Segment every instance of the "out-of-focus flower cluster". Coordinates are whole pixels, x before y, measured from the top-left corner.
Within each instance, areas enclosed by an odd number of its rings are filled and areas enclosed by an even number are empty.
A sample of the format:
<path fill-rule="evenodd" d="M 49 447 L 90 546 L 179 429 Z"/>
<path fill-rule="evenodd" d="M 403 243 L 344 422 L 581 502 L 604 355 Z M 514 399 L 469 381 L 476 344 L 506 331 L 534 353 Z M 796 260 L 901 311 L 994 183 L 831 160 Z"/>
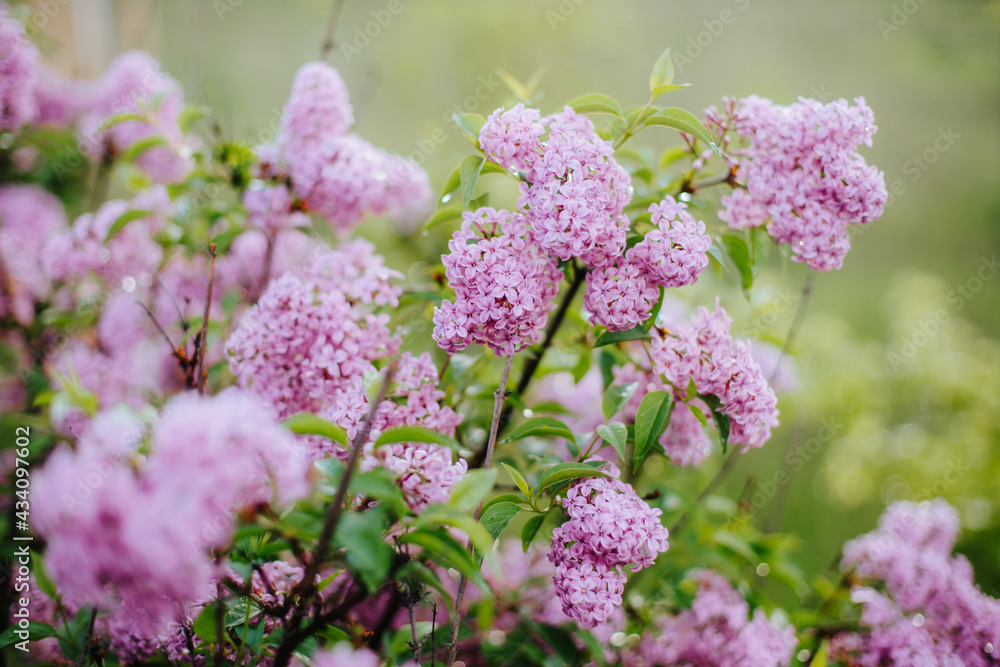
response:
<path fill-rule="evenodd" d="M 645 633 L 638 647 L 628 652 L 623 663 L 628 667 L 651 667 L 661 665 L 688 665 L 692 667 L 739 667 L 749 665 L 756 667 L 784 667 L 790 664 L 797 642 L 794 626 L 777 627 L 759 607 L 749 618 L 750 608 L 743 595 L 733 587 L 729 581 L 715 572 L 703 569 L 690 576 L 697 584 L 697 594 L 690 607 L 673 616 L 664 616 L 656 620 L 657 630 Z"/>
<path fill-rule="evenodd" d="M 845 572 L 854 574 L 858 581 L 851 594 L 852 601 L 862 606 L 862 632 L 838 634 L 833 643 L 833 654 L 863 667 L 886 664 L 984 667 L 995 664 L 1000 647 L 1000 601 L 986 595 L 974 584 L 972 566 L 964 556 L 951 554 L 959 532 L 958 513 L 942 499 L 917 504 L 901 501 L 890 505 L 880 519 L 878 528 L 845 544 L 841 566 Z"/>

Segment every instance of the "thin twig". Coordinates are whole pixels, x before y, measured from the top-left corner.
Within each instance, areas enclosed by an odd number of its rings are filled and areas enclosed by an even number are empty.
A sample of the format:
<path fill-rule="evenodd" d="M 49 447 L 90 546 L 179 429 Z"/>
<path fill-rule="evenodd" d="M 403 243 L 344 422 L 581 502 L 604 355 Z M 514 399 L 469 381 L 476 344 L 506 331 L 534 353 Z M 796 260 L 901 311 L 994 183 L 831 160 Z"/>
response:
<path fill-rule="evenodd" d="M 483 469 L 490 469 L 494 452 L 503 405 L 507 395 L 506 388 L 514 354 L 507 355 L 504 371 L 499 385 L 494 394 L 495 399 L 492 422 L 483 465 Z M 448 667 L 452 666 L 456 660 L 458 646 L 457 641 L 461 620 L 462 606 L 467 585 L 467 578 L 463 575 L 460 579 L 455 604 L 455 618 L 453 624 L 447 663 Z M 481 501 L 474 514 L 474 518 L 478 522 L 482 514 L 483 505 Z M 472 544 L 470 538 L 470 553 L 472 550 Z"/>
<path fill-rule="evenodd" d="M 203 394 L 206 377 L 204 369 L 204 359 L 206 354 L 207 332 L 211 306 L 214 282 L 215 261 L 217 256 L 216 251 L 217 247 L 215 243 L 209 245 L 210 263 L 210 268 L 206 299 L 201 330 L 199 336 L 199 349 L 197 353 L 197 386 L 199 394 Z"/>
<path fill-rule="evenodd" d="M 779 371 L 781 363 L 789 351 L 803 320 L 810 297 L 812 293 L 812 284 L 814 273 L 809 271 L 803 284 L 799 303 L 788 333 L 768 380 L 768 385 L 773 385 Z"/>
<path fill-rule="evenodd" d="M 336 28 L 339 22 L 344 3 L 344 0 L 335 0 L 326 29 L 323 42 L 321 43 L 320 56 L 320 60 L 326 60 L 336 45 L 335 37 Z"/>
<path fill-rule="evenodd" d="M 527 358 L 514 392 L 519 397 L 523 396 L 540 364 L 543 356 L 550 347 L 556 334 L 563 323 L 573 301 L 586 279 L 586 270 L 576 265 L 574 277 L 561 302 L 557 310 L 549 321 L 543 341 L 538 351 Z M 509 423 L 512 410 L 511 404 L 507 404 L 504 408 L 500 418 L 498 433 L 502 433 Z M 480 450 L 469 459 L 469 469 L 477 467 L 482 461 L 486 451 Z"/>
<path fill-rule="evenodd" d="M 431 607 L 432 609 L 432 617 L 431 640 L 431 667 L 435 667 L 436 655 L 436 642 L 435 638 L 436 626 L 436 617 L 437 607 L 436 603 L 432 603 Z"/>
<path fill-rule="evenodd" d="M 288 664 L 295 649 L 309 634 L 299 632 L 299 627 L 307 611 L 316 587 L 316 578 L 319 568 L 325 559 L 329 550 L 330 544 L 343 513 L 343 509 L 351 479 L 378 408 L 385 398 L 395 372 L 395 363 L 388 368 L 376 400 L 371 403 L 367 418 L 359 427 L 356 435 L 352 442 L 350 455 L 333 503 L 329 508 L 317 543 L 302 580 L 297 603 L 292 612 L 292 616 L 284 631 L 284 636 L 275 656 L 273 667 L 284 667 Z"/>

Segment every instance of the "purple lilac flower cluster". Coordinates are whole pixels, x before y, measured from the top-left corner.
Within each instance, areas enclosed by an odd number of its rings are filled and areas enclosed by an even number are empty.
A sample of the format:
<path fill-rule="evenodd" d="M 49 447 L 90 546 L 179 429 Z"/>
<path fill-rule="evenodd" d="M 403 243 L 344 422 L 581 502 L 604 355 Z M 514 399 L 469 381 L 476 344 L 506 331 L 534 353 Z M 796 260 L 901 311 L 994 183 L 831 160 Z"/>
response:
<path fill-rule="evenodd" d="M 691 607 L 674 616 L 666 616 L 658 619 L 659 634 L 646 633 L 637 648 L 626 656 L 625 663 L 626 667 L 652 667 L 658 665 L 687 665 L 691 667 L 784 667 L 790 664 L 797 642 L 794 626 L 777 627 L 767 617 L 763 610 L 758 608 L 749 620 L 749 606 L 741 593 L 733 588 L 729 581 L 717 573 L 707 570 L 696 572 L 692 577 L 699 587 Z"/>
<path fill-rule="evenodd" d="M 349 131 L 355 120 L 346 87 L 337 71 L 324 63 L 316 62 L 304 65 L 296 75 L 289 100 L 285 106 L 277 149 L 278 157 L 271 166 L 274 177 L 286 172 L 292 188 L 308 209 L 323 217 L 339 235 L 345 236 L 369 212 L 378 215 L 387 214 L 406 223 L 421 217 L 428 207 L 431 196 L 428 176 L 415 162 L 377 148 Z M 268 195 L 268 216 L 258 218 L 286 225 L 294 221 L 292 201 L 281 192 Z M 261 211 L 264 206 L 261 195 L 249 194 L 243 199 L 249 210 Z M 281 179 L 276 177 L 273 187 L 282 188 Z"/>
<path fill-rule="evenodd" d="M 750 352 L 749 345 L 743 341 L 732 342 L 729 331 L 731 320 L 721 306 L 717 304 L 712 313 L 702 306 L 689 326 L 662 332 L 655 329 L 650 353 L 655 374 L 663 377 L 680 395 L 685 394 L 692 379 L 700 395 L 715 395 L 721 403 L 721 409 L 731 420 L 730 443 L 744 445 L 744 450 L 761 446 L 770 438 L 771 430 L 778 425 L 777 398 Z"/>
<path fill-rule="evenodd" d="M 747 143 L 746 149 L 732 151 L 738 158 L 738 186 L 731 195 L 722 198 L 723 209 L 718 215 L 734 229 L 767 225 L 768 232 L 776 242 L 789 244 L 795 259 L 818 271 L 839 270 L 850 247 L 847 226 L 868 223 L 880 217 L 887 199 L 883 173 L 868 165 L 856 149 L 863 144 L 871 147 L 876 128 L 873 113 L 862 98 L 857 98 L 853 106 L 843 99 L 826 104 L 803 98 L 790 106 L 781 106 L 756 95 L 736 101 L 726 99 L 722 113 L 713 107 L 705 111 L 709 124 L 723 130 L 734 129 Z"/>
<path fill-rule="evenodd" d="M 637 571 L 651 565 L 658 554 L 667 551 L 668 531 L 659 522 L 660 510 L 652 508 L 636 494 L 631 486 L 617 479 L 618 470 L 609 465 L 611 477 L 597 477 L 582 479 L 571 486 L 561 504 L 570 518 L 553 532 L 550 559 L 556 566 L 555 583 L 556 592 L 562 602 L 564 613 L 589 628 L 604 622 L 621 603 L 625 580 L 624 567 Z"/>
<path fill-rule="evenodd" d="M 917 504 L 900 501 L 889 506 L 879 521 L 878 528 L 847 543 L 843 550 L 842 569 L 861 581 L 852 590 L 852 600 L 862 606 L 861 622 L 864 631 L 837 635 L 832 644 L 833 654 L 861 667 L 891 664 L 907 667 L 916 665 L 983 667 L 996 664 L 1000 650 L 1000 601 L 984 594 L 974 583 L 972 567 L 963 555 L 951 555 L 959 532 L 958 513 L 942 499 Z"/>
<path fill-rule="evenodd" d="M 447 502 L 454 484 L 469 470 L 464 458 L 454 462 L 452 450 L 445 446 L 419 442 L 397 443 L 374 449 L 374 444 L 380 435 L 391 428 L 414 425 L 422 426 L 451 437 L 462 418 L 449 407 L 440 403 L 446 394 L 438 388 L 439 376 L 428 353 L 417 356 L 407 352 L 399 356 L 395 378 L 396 393 L 377 407 L 366 442 L 361 443 L 364 453 L 360 465 L 363 470 L 382 467 L 394 473 L 408 503 L 414 511 L 420 511 L 430 504 Z M 371 405 L 357 378 L 354 390 L 341 392 L 327 414 L 330 419 L 345 428 L 350 439 L 356 437 L 360 424 L 368 415 Z M 342 449 L 335 454 L 346 454 Z"/>
<path fill-rule="evenodd" d="M 251 390 L 273 405 L 279 417 L 285 418 L 299 412 L 318 412 L 335 400 L 339 392 L 353 390 L 356 381 L 374 368 L 373 362 L 391 356 L 398 348 L 399 340 L 388 328 L 389 315 L 373 313 L 366 305 L 376 303 L 395 303 L 400 290 L 390 283 L 398 274 L 387 269 L 368 242 L 353 242 L 330 251 L 300 276 L 290 272 L 271 282 L 258 303 L 247 312 L 226 343 L 230 366 L 240 385 Z"/>
<path fill-rule="evenodd" d="M 540 340 L 548 313 L 552 310 L 562 276 L 554 259 L 540 251 L 523 215 L 481 207 L 473 213 L 464 213 L 462 226 L 449 243 L 451 253 L 442 257 L 448 280 L 456 295 L 454 303 L 446 299 L 434 312 L 434 340 L 449 353 L 462 350 L 471 342 L 487 345 L 499 355 L 509 355 Z"/>
<path fill-rule="evenodd" d="M 165 405 L 149 439 L 149 454 L 139 452 L 145 428 L 136 416 L 120 410 L 98 414 L 76 449 L 58 448 L 34 480 L 34 515 L 36 530 L 47 539 L 46 562 L 67 602 L 75 607 L 91 604 L 113 612 L 128 604 L 132 613 L 153 635 L 174 617 L 179 605 L 209 598 L 216 571 L 209 549 L 225 546 L 235 526 L 234 513 L 243 508 L 270 503 L 287 504 L 309 493 L 310 487 L 306 474 L 308 462 L 290 434 L 276 424 L 260 401 L 234 388 L 211 398 L 182 393 Z"/>
<path fill-rule="evenodd" d="M 588 288 L 584 300 L 585 308 L 592 313 L 594 322 L 614 331 L 627 330 L 648 319 L 659 296 L 659 287 L 670 288 L 693 284 L 702 270 L 708 265 L 707 252 L 711 244 L 704 222 L 695 220 L 686 210 L 686 205 L 668 196 L 661 203 L 649 205 L 655 229 L 647 234 L 638 244 L 627 250 L 614 266 L 589 273 L 587 277 Z"/>

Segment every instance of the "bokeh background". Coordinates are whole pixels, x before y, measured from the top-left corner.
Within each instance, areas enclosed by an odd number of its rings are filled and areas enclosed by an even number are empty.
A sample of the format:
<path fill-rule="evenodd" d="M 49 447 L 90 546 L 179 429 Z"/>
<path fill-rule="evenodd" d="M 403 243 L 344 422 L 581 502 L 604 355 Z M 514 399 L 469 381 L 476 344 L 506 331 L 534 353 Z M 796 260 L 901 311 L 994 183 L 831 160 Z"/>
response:
<path fill-rule="evenodd" d="M 969 556 L 985 592 L 1000 597 L 1000 248 L 1000 2 L 994 0 L 838 0 L 713 0 L 690 2 L 583 0 L 347 0 L 339 17 L 331 59 L 349 85 L 360 135 L 390 150 L 411 155 L 426 167 L 436 188 L 471 149 L 450 119 L 452 111 L 486 113 L 513 100 L 496 73 L 498 67 L 523 81 L 542 71 L 540 107 L 548 113 L 577 95 L 600 91 L 628 105 L 646 101 L 648 68 L 665 47 L 673 48 L 677 81 L 694 83 L 668 100 L 695 113 L 726 96 L 757 94 L 788 104 L 800 95 L 827 101 L 864 95 L 880 128 L 866 158 L 883 169 L 892 195 L 884 217 L 855 236 L 843 270 L 817 276 L 800 334 L 791 347 L 800 387 L 782 397 L 783 424 L 769 445 L 742 458 L 716 493 L 749 503 L 760 527 L 797 534 L 806 575 L 824 571 L 845 539 L 870 529 L 887 501 L 943 496 L 960 508 L 965 534 L 958 549 Z M 297 68 L 318 56 L 335 0 L 76 0 L 66 3 L 49 0 L 22 7 L 45 25 L 40 43 L 48 64 L 70 75 L 97 77 L 114 55 L 129 48 L 149 50 L 184 86 L 188 101 L 208 106 L 226 136 L 255 143 L 270 140 Z M 773 253 L 748 302 L 741 300 L 732 274 L 703 281 L 684 298 L 706 304 L 723 284 L 735 331 L 781 344 L 793 318 L 805 272 Z M 392 263 L 419 281 L 443 245 L 440 235 L 399 237 L 384 223 L 369 220 L 359 232 L 377 241 Z M 696 493 L 718 468 L 718 455 L 701 470 L 660 473 L 667 487 Z M 673 139 L 664 133 L 641 138 L 656 148 Z M 792 481 L 774 481 L 782 469 Z"/>

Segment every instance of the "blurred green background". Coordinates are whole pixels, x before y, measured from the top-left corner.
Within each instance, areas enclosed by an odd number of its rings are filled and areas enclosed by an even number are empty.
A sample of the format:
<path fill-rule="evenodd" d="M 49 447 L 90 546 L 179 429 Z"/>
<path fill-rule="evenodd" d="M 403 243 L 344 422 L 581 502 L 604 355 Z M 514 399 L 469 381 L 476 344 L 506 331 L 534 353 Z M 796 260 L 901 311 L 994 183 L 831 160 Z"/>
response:
<path fill-rule="evenodd" d="M 453 110 L 486 114 L 512 99 L 494 72 L 498 67 L 523 80 L 544 69 L 539 105 L 545 113 L 586 92 L 605 93 L 628 105 L 646 101 L 648 67 L 668 45 L 675 52 L 676 81 L 695 84 L 670 96 L 669 103 L 696 112 L 726 96 L 760 95 L 788 104 L 801 95 L 827 101 L 864 95 L 880 128 L 866 159 L 882 168 L 893 195 L 883 218 L 856 236 L 843 270 L 817 276 L 806 319 L 793 348 L 802 388 L 781 398 L 783 424 L 767 447 L 743 457 L 719 493 L 749 501 L 758 490 L 766 500 L 756 517 L 761 526 L 798 533 L 807 575 L 825 569 L 845 539 L 871 529 L 888 500 L 944 496 L 959 507 L 965 531 L 960 549 L 971 557 L 984 590 L 1000 597 L 1000 271 L 1000 1 L 712 0 L 698 3 L 591 0 L 371 0 L 345 2 L 331 59 L 350 87 L 359 135 L 392 151 L 411 154 L 426 166 L 435 188 L 471 149 L 449 118 Z M 183 85 L 189 101 L 210 106 L 228 137 L 268 141 L 298 67 L 319 56 L 332 0 L 77 0 L 52 16 L 43 48 L 50 63 L 70 73 L 96 76 L 114 53 L 133 48 L 149 49 Z M 748 306 L 732 287 L 736 278 L 724 275 L 724 302 L 740 330 L 781 343 L 791 321 L 805 272 L 800 265 L 786 266 L 774 252 Z M 444 244 L 439 236 L 402 239 L 377 233 L 385 227 L 371 220 L 359 232 L 380 242 L 392 264 L 404 271 L 419 260 L 433 263 Z M 718 465 L 717 457 L 700 471 L 668 472 L 669 484 L 689 490 L 701 488 Z M 720 283 L 713 275 L 684 296 L 694 303 L 709 303 Z M 793 475 L 791 484 L 770 485 L 788 452 Z M 640 143 L 665 147 L 676 135 L 641 135 Z"/>

